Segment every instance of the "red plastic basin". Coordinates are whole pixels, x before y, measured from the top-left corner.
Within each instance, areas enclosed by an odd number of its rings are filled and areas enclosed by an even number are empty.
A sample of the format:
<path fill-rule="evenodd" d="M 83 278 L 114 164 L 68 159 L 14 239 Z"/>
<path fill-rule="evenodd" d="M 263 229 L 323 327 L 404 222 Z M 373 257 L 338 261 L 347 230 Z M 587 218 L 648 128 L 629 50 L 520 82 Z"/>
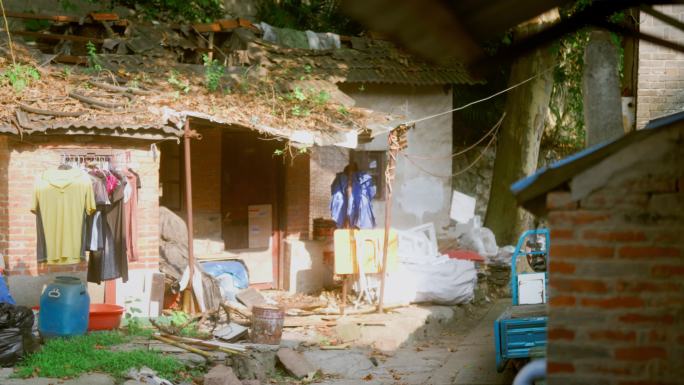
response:
<path fill-rule="evenodd" d="M 112 330 L 118 328 L 121 322 L 122 316 L 124 312 L 124 308 L 121 306 L 109 304 L 91 304 L 89 307 L 89 316 L 88 331 L 105 330 Z M 35 306 L 31 309 L 40 312 L 40 306 Z"/>
<path fill-rule="evenodd" d="M 110 330 L 118 328 L 120 324 L 124 310 L 125 309 L 121 306 L 110 304 L 90 304 L 88 329 L 89 331 L 102 330 Z"/>

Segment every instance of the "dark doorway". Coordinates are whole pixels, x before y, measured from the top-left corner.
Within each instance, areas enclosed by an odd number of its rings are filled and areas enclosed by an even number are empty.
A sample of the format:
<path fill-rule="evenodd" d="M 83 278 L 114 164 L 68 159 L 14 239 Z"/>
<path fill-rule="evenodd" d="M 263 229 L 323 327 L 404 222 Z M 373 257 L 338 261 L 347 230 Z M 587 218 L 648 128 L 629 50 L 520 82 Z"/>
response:
<path fill-rule="evenodd" d="M 279 227 L 279 200 L 281 185 L 282 159 L 273 154 L 283 143 L 253 132 L 233 132 L 225 131 L 222 136 L 222 231 L 226 250 L 258 249 L 267 250 L 277 247 L 273 238 Z M 270 228 L 263 227 L 270 223 Z"/>

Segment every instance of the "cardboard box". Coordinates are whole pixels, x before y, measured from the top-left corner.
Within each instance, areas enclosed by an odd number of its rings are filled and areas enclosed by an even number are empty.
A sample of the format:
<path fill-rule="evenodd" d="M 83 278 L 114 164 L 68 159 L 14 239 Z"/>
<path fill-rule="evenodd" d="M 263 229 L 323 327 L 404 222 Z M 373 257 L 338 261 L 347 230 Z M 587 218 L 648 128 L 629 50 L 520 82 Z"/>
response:
<path fill-rule="evenodd" d="M 252 205 L 248 206 L 248 248 L 266 248 L 270 247 L 270 242 L 272 234 L 272 208 L 270 204 L 264 204 L 260 205 Z"/>

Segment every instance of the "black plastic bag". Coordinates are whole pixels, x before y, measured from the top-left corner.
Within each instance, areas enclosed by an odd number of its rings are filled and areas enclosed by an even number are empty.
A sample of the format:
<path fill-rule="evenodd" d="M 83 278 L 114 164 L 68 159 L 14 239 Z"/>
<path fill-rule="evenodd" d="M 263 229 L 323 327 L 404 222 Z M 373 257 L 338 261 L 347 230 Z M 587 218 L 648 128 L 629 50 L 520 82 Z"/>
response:
<path fill-rule="evenodd" d="M 34 315 L 31 309 L 21 306 L 12 305 L 5 303 L 0 303 L 0 366 L 11 366 L 25 354 L 34 350 L 35 340 L 32 331 L 34 323 Z"/>

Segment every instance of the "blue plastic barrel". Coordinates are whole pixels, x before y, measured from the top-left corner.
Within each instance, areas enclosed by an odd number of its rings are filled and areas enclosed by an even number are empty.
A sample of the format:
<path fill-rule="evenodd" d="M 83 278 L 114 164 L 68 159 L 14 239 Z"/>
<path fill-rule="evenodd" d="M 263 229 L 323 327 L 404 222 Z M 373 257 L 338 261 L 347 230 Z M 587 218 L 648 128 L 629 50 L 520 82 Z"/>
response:
<path fill-rule="evenodd" d="M 57 276 L 53 282 L 48 285 L 41 296 L 40 302 L 39 321 L 39 330 L 42 336 L 47 338 L 52 337 L 62 337 L 80 335 L 84 335 L 88 327 L 89 310 L 90 300 L 86 286 L 79 278 L 66 276 Z"/>

